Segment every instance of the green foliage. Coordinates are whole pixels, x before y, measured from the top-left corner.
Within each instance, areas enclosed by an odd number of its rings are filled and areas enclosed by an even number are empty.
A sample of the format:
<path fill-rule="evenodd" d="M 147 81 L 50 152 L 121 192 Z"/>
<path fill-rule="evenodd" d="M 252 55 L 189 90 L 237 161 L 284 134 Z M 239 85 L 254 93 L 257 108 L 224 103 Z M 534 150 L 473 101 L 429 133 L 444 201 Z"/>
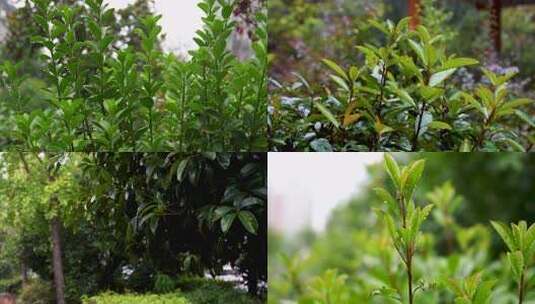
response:
<path fill-rule="evenodd" d="M 447 283 L 450 290 L 456 294 L 455 302 L 457 304 L 485 304 L 490 303 L 490 301 L 492 290 L 496 282 L 494 281 L 481 281 L 481 273 L 477 273 L 461 281 L 454 279 L 450 279 Z"/>
<path fill-rule="evenodd" d="M 50 235 L 50 220 L 57 217 L 62 223 L 63 262 L 66 286 L 65 290 L 68 303 L 79 303 L 81 294 L 94 295 L 104 290 L 161 293 L 175 291 L 174 276 L 191 275 L 205 276 L 208 272 L 215 277 L 222 274 L 226 265 L 231 265 L 232 272 L 245 283 L 250 294 L 259 297 L 265 294 L 266 271 L 267 197 L 266 183 L 267 177 L 266 154 L 214 153 L 197 154 L 163 153 L 96 153 L 92 154 L 76 153 L 4 153 L 0 155 L 0 170 L 6 174 L 0 177 L 0 261 L 0 277 L 5 278 L 18 276 L 21 264 L 25 263 L 27 269 L 41 278 L 52 278 Z M 245 212 L 249 216 L 238 220 L 226 231 L 222 231 L 215 210 L 224 206 Z M 231 290 L 235 284 L 227 284 Z"/>
<path fill-rule="evenodd" d="M 161 294 L 165 293 L 169 293 L 175 290 L 175 283 L 173 279 L 167 275 L 161 273 L 156 275 L 155 284 L 154 283 L 154 288 L 153 290 L 157 293 Z"/>
<path fill-rule="evenodd" d="M 507 83 L 515 74 L 497 75 L 486 69 L 481 70 L 491 84 L 482 84 L 472 92 L 467 92 L 450 79 L 461 68 L 480 64 L 476 59 L 447 55 L 443 36 L 431 34 L 423 25 L 412 31 L 408 30 L 408 18 L 396 23 L 370 20 L 369 25 L 384 36 L 384 41 L 379 44 L 365 43 L 356 47 L 365 60 L 344 67 L 330 60 L 322 60 L 328 69 L 332 85 L 324 88 L 325 93 L 318 93 L 300 76 L 299 84 L 288 88 L 279 84 L 270 98 L 271 113 L 269 122 L 272 150 L 316 150 L 318 146 L 325 150 L 350 151 L 482 151 L 524 151 L 532 146 L 528 139 L 519 137 L 525 124 L 516 117 L 527 115 L 520 109 L 533 101 L 527 98 L 518 98 L 509 92 Z"/>
<path fill-rule="evenodd" d="M 17 291 L 21 288 L 22 284 L 22 282 L 20 278 L 13 278 L 9 279 L 1 279 L 0 282 L 0 293 L 7 293 L 5 292 L 13 293 Z"/>
<path fill-rule="evenodd" d="M 31 281 L 25 286 L 21 289 L 19 297 L 19 301 L 23 304 L 50 304 L 55 303 L 55 296 L 53 291 L 52 286 L 49 282 L 42 281 L 42 280 L 37 279 Z"/>
<path fill-rule="evenodd" d="M 310 289 L 310 299 L 318 303 L 351 303 L 349 293 L 349 289 L 346 284 L 347 276 L 343 275 L 338 275 L 336 270 L 327 270 L 323 276 L 316 278 L 311 282 Z"/>
<path fill-rule="evenodd" d="M 226 303 L 249 304 L 256 304 L 265 303 L 260 299 L 254 298 L 237 289 L 231 284 L 227 282 L 216 281 L 203 278 L 185 277 L 179 277 L 177 280 L 177 284 L 186 299 L 193 304 L 222 304 Z"/>
<path fill-rule="evenodd" d="M 57 4 L 51 0 L 35 0 L 32 18 L 38 26 L 31 40 L 40 51 L 38 56 L 48 83 L 42 92 L 50 95 L 43 109 L 22 107 L 26 101 L 18 90 L 25 79 L 16 71 L 22 62 L 16 64 L 3 63 L 0 75 L 0 90 L 10 92 L 7 97 L 0 94 L 2 129 L 0 144 L 6 149 L 61 151 L 244 151 L 266 150 L 265 121 L 267 58 L 266 16 L 262 9 L 255 18 L 256 30 L 252 36 L 254 55 L 240 62 L 228 49 L 227 43 L 236 26 L 231 15 L 237 4 L 232 0 L 217 1 L 205 0 L 198 5 L 204 13 L 204 25 L 195 38 L 198 48 L 190 52 L 190 58 L 183 60 L 162 51 L 159 44 L 162 37 L 162 29 L 159 23 L 160 17 L 147 13 L 133 16 L 123 12 L 130 20 L 137 18 L 131 27 L 135 27 L 129 39 L 122 37 L 114 21 L 120 17 L 101 0 L 86 0 L 87 6 L 75 4 Z"/>
<path fill-rule="evenodd" d="M 521 221 L 517 224 L 511 224 L 510 229 L 504 224 L 499 222 L 491 221 L 492 226 L 500 236 L 508 248 L 507 258 L 509 262 L 513 277 L 518 285 L 518 295 L 519 303 L 522 303 L 526 293 L 526 290 L 529 280 L 526 276 L 526 272 L 533 262 L 535 255 L 535 224 L 533 224 L 528 228 L 526 221 Z"/>
<path fill-rule="evenodd" d="M 185 299 L 181 294 L 151 295 L 133 295 L 135 294 L 120 295 L 112 293 L 107 293 L 89 298 L 87 297 L 82 300 L 84 304 L 127 304 L 131 303 L 150 304 L 168 303 L 169 304 L 189 304 L 190 302 Z"/>
<path fill-rule="evenodd" d="M 420 227 L 431 211 L 433 205 L 428 205 L 422 208 L 415 206 L 413 199 L 413 193 L 423 173 L 425 161 L 419 160 L 412 163 L 405 167 L 400 168 L 396 162 L 390 154 L 385 154 L 385 168 L 395 187 L 395 196 L 391 195 L 388 191 L 383 188 L 376 188 L 377 195 L 383 200 L 387 207 L 385 211 L 380 211 L 383 217 L 391 237 L 393 245 L 400 256 L 406 268 L 408 279 L 408 303 L 414 303 L 414 293 L 412 272 L 413 258 L 418 249 L 417 248 L 418 238 L 420 234 Z"/>
<path fill-rule="evenodd" d="M 415 303 L 518 303 L 518 286 L 514 282 L 510 264 L 505 257 L 498 257 L 501 249 L 494 246 L 499 234 L 494 233 L 487 219 L 500 217 L 504 222 L 519 218 L 531 218 L 529 199 L 532 195 L 532 158 L 526 154 L 475 154 L 470 156 L 445 153 L 426 153 L 416 154 L 400 153 L 394 155 L 396 160 L 409 164 L 404 168 L 387 155 L 384 163 L 369 166 L 370 180 L 359 187 L 359 194 L 337 207 L 331 214 L 324 231 L 317 232 L 311 240 L 306 232 L 288 236 L 270 230 L 269 273 L 270 295 L 267 303 L 280 303 L 286 301 L 301 303 L 324 303 L 320 295 L 340 296 L 350 303 L 390 304 L 408 303 L 406 254 L 394 248 L 405 245 L 399 206 L 400 196 L 399 186 L 406 171 L 424 164 L 415 165 L 418 160 L 425 159 L 425 172 L 412 192 L 414 202 L 428 202 L 434 205 L 429 218 L 425 220 L 416 234 L 415 251 L 411 262 Z M 533 263 L 526 265 L 526 285 L 524 303 L 533 302 L 532 279 Z M 395 232 L 391 234 L 385 214 L 392 214 Z M 381 206 L 379 212 L 371 212 L 370 206 Z M 339 282 L 332 288 L 325 282 Z"/>

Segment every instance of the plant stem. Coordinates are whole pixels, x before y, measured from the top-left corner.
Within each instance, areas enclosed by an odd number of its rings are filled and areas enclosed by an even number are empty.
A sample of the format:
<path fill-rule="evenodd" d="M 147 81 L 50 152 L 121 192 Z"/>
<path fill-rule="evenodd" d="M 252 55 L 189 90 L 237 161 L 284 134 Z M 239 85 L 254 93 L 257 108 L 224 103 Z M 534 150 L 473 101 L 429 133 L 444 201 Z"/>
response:
<path fill-rule="evenodd" d="M 520 281 L 518 287 L 518 304 L 523 304 L 524 290 L 524 271 L 521 276 Z"/>
<path fill-rule="evenodd" d="M 414 298 L 413 292 L 412 279 L 413 281 L 412 274 L 412 257 L 408 256 L 407 270 L 408 280 L 408 290 L 409 300 L 409 304 L 413 304 L 413 296 Z"/>
<path fill-rule="evenodd" d="M 412 143 L 412 147 L 411 151 L 413 152 L 417 150 L 418 148 L 418 138 L 420 134 L 421 126 L 423 118 L 424 113 L 425 113 L 426 104 L 427 103 L 423 102 L 422 107 L 419 114 L 417 127 L 414 135 Z"/>

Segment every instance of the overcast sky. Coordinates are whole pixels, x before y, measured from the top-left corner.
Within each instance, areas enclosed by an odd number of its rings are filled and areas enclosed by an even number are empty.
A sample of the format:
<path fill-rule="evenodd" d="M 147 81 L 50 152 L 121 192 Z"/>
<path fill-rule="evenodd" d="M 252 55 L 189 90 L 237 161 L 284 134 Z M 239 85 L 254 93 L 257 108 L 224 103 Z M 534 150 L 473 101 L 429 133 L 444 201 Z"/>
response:
<path fill-rule="evenodd" d="M 164 47 L 169 50 L 174 50 L 184 52 L 195 47 L 193 40 L 196 30 L 201 27 L 201 22 L 202 12 L 197 6 L 198 0 L 155 0 L 155 11 L 163 16 L 161 22 L 164 31 L 167 35 Z M 130 3 L 134 3 L 134 0 L 104 0 L 114 8 L 123 8 Z M 10 0 L 15 4 L 18 0 Z"/>
<path fill-rule="evenodd" d="M 382 161 L 383 153 L 268 153 L 268 190 L 269 194 L 268 203 L 269 213 L 268 211 L 269 222 L 272 227 L 286 233 L 294 233 L 309 225 L 316 231 L 321 231 L 325 228 L 329 215 L 333 208 L 342 203 L 346 203 L 349 198 L 358 193 L 360 187 L 365 184 L 369 177 L 366 170 L 367 165 Z"/>

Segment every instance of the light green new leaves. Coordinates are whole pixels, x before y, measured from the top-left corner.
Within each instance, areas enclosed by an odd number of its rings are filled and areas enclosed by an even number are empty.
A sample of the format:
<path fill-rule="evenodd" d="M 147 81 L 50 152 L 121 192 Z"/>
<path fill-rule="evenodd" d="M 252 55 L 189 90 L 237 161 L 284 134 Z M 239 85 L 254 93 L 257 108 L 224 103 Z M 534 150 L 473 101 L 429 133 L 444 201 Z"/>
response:
<path fill-rule="evenodd" d="M 432 121 L 432 122 L 428 124 L 428 127 L 432 129 L 443 130 L 451 130 L 452 128 L 450 124 L 440 121 Z"/>
<path fill-rule="evenodd" d="M 344 79 L 348 81 L 349 81 L 349 78 L 345 71 L 336 63 L 328 59 L 323 59 L 322 62 L 337 74 Z"/>
<path fill-rule="evenodd" d="M 387 172 L 397 189 L 402 193 L 404 198 L 408 200 L 411 198 L 415 188 L 421 177 L 425 166 L 425 160 L 420 160 L 416 161 L 407 166 L 400 169 L 400 168 L 390 153 L 384 155 L 385 161 L 385 168 Z"/>
<path fill-rule="evenodd" d="M 526 264 L 533 260 L 533 257 L 535 253 L 535 224 L 533 224 L 528 228 L 526 221 L 521 221 L 517 224 L 511 224 L 510 228 L 503 223 L 491 221 L 491 224 L 500 236 L 507 246 L 509 251 L 507 255 L 514 278 L 520 285 L 521 278 L 524 274 L 528 266 L 530 266 Z"/>
<path fill-rule="evenodd" d="M 458 58 L 453 58 L 449 59 L 443 64 L 442 69 L 450 69 L 462 67 L 466 66 L 479 64 L 479 61 L 472 58 L 467 58 L 462 57 Z"/>
<path fill-rule="evenodd" d="M 374 190 L 378 197 L 387 204 L 389 211 L 393 214 L 399 214 L 398 207 L 399 209 L 398 204 L 394 197 L 386 190 L 384 188 L 376 187 L 378 188 L 374 188 Z"/>
<path fill-rule="evenodd" d="M 525 269 L 524 259 L 522 253 L 523 252 L 517 251 L 511 253 L 507 253 L 507 257 L 514 277 L 517 282 L 520 282 L 520 279 Z"/>
<path fill-rule="evenodd" d="M 336 128 L 340 128 L 340 124 L 332 112 L 326 107 L 324 105 L 317 102 L 314 103 L 314 104 L 317 109 L 333 124 Z"/>
<path fill-rule="evenodd" d="M 387 153 L 384 157 L 385 161 L 385 168 L 390 177 L 394 184 L 397 188 L 400 188 L 401 183 L 400 176 L 400 171 L 399 167 L 396 162 L 393 158 L 391 154 Z"/>
<path fill-rule="evenodd" d="M 396 187 L 396 196 L 391 195 L 388 191 L 383 188 L 375 188 L 374 190 L 379 198 L 387 204 L 387 211 L 380 211 L 391 238 L 394 246 L 402 259 L 407 266 L 411 264 L 412 257 L 415 253 L 418 235 L 421 225 L 429 215 L 434 205 L 428 205 L 422 208 L 415 206 L 412 197 L 415 188 L 422 176 L 425 165 L 425 160 L 420 160 L 416 161 L 404 167 L 400 168 L 392 156 L 388 153 L 384 155 L 385 161 L 385 169 Z"/>
<path fill-rule="evenodd" d="M 425 165 L 425 160 L 418 160 L 403 169 L 401 175 L 401 189 L 403 193 L 405 199 L 410 199 L 415 189 L 417 184 L 421 178 Z"/>
<path fill-rule="evenodd" d="M 453 74 L 456 70 L 456 68 L 452 68 L 447 70 L 439 72 L 436 73 L 431 76 L 429 82 L 429 86 L 433 87 L 438 85 Z"/>
<path fill-rule="evenodd" d="M 409 44 L 412 49 L 416 54 L 423 64 L 427 66 L 428 64 L 428 60 L 423 48 L 422 45 L 415 41 L 411 39 L 408 39 Z"/>
<path fill-rule="evenodd" d="M 455 295 L 455 304 L 486 304 L 490 302 L 491 295 L 492 293 L 492 289 L 496 283 L 496 280 L 482 281 L 482 273 L 476 273 L 466 278 L 461 280 L 453 279 L 449 279 L 444 282 L 447 288 L 451 290 Z"/>

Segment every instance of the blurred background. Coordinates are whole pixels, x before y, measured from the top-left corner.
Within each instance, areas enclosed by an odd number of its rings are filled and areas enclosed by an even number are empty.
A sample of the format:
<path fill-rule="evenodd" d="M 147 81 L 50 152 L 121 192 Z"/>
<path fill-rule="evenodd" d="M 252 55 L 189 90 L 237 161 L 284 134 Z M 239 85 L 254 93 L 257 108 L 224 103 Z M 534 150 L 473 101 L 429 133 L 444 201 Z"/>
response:
<path fill-rule="evenodd" d="M 449 53 L 464 57 L 474 57 L 496 72 L 513 69 L 520 71 L 514 83 L 521 91 L 532 92 L 535 87 L 533 76 L 535 72 L 535 54 L 529 46 L 535 44 L 535 1 L 525 0 L 520 1 L 508 0 L 345 0 L 329 1 L 325 0 L 270 0 L 268 4 L 270 13 L 269 24 L 270 43 L 269 48 L 273 58 L 270 77 L 282 82 L 295 80 L 294 72 L 299 73 L 313 84 L 327 82 L 327 73 L 322 73 L 321 58 L 332 59 L 343 65 L 362 59 L 354 46 L 368 43 L 374 44 L 380 36 L 369 30 L 366 21 L 370 19 L 398 21 L 409 14 L 411 3 L 420 3 L 417 7 L 420 23 L 428 27 L 433 35 L 443 35 L 447 42 Z M 467 87 L 480 76 L 467 73 L 461 81 Z M 500 7 L 494 6 L 501 3 Z"/>
<path fill-rule="evenodd" d="M 304 295 L 310 295 L 326 271 L 333 269 L 345 277 L 353 295 L 353 300 L 369 301 L 364 303 L 394 303 L 377 299 L 371 302 L 367 297 L 374 291 L 392 280 L 391 272 L 399 267 L 395 253 L 374 210 L 382 205 L 372 189 L 378 186 L 389 186 L 384 170 L 382 153 L 269 153 L 268 165 L 269 213 L 269 253 L 270 303 L 279 303 L 284 300 L 303 300 Z M 416 193 L 416 204 L 435 203 L 429 193 L 444 199 L 442 207 L 437 206 L 424 226 L 423 248 L 419 253 L 419 276 L 426 275 L 428 279 L 447 274 L 451 277 L 465 276 L 477 270 L 485 270 L 487 275 L 500 281 L 493 303 L 513 303 L 515 289 L 507 270 L 500 261 L 504 246 L 498 236 L 490 227 L 490 220 L 509 222 L 525 220 L 530 224 L 535 220 L 535 154 L 517 153 L 394 153 L 394 157 L 403 164 L 416 159 L 426 158 L 426 168 Z M 421 303 L 451 303 L 443 300 L 448 298 L 438 291 Z M 381 265 L 386 255 L 390 261 L 388 266 Z"/>

